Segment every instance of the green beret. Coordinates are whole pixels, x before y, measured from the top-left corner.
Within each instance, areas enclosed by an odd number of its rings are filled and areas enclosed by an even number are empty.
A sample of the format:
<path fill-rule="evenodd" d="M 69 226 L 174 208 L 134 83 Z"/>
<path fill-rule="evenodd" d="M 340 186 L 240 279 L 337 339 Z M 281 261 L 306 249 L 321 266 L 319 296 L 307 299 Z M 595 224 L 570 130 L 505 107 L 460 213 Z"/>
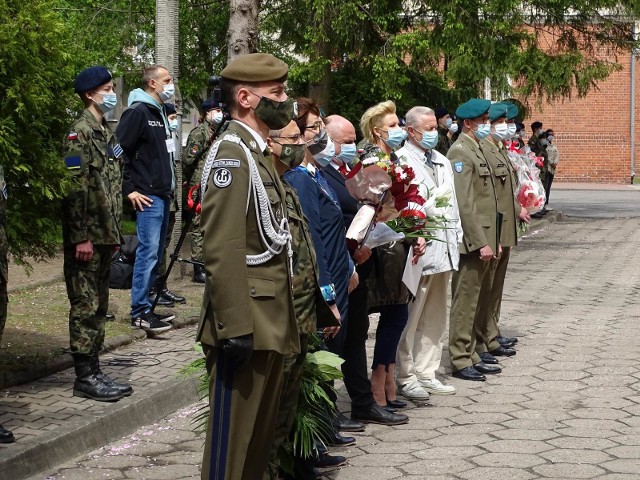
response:
<path fill-rule="evenodd" d="M 491 122 L 493 122 L 501 118 L 506 118 L 508 110 L 506 103 L 495 103 L 490 106 L 489 111 L 489 118 Z"/>
<path fill-rule="evenodd" d="M 288 65 L 281 60 L 270 54 L 262 53 L 254 53 L 240 56 L 235 59 L 222 70 L 221 76 L 226 79 L 245 82 L 286 81 L 288 73 Z"/>
<path fill-rule="evenodd" d="M 107 83 L 112 80 L 112 76 L 107 68 L 100 66 L 94 66 L 86 69 L 79 73 L 76 78 L 74 84 L 74 91 L 79 94 L 93 90 L 98 87 Z"/>
<path fill-rule="evenodd" d="M 458 119 L 462 120 L 465 119 L 472 119 L 477 118 L 482 116 L 489 111 L 491 104 L 491 100 L 479 99 L 471 99 L 458 107 L 455 112 Z"/>
<path fill-rule="evenodd" d="M 503 102 L 506 104 L 507 108 L 507 116 L 508 120 L 512 120 L 517 118 L 519 115 L 519 111 L 518 107 L 514 104 L 509 102 Z"/>

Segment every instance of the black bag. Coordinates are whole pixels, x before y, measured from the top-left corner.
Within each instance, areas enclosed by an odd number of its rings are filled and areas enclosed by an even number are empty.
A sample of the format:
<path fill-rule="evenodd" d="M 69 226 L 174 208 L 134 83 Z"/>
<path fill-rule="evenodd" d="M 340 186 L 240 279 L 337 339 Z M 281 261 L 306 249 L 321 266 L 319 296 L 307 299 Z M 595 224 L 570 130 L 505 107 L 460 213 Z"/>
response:
<path fill-rule="evenodd" d="M 109 288 L 118 289 L 131 289 L 132 285 L 133 269 L 133 264 L 128 262 L 128 257 L 121 253 L 116 255 L 114 261 L 112 259 L 109 282 Z"/>
<path fill-rule="evenodd" d="M 138 240 L 136 235 L 124 235 L 124 240 L 123 244 L 120 249 L 120 255 L 126 257 L 127 262 L 133 265 L 135 262 L 136 252 L 138 244 Z"/>

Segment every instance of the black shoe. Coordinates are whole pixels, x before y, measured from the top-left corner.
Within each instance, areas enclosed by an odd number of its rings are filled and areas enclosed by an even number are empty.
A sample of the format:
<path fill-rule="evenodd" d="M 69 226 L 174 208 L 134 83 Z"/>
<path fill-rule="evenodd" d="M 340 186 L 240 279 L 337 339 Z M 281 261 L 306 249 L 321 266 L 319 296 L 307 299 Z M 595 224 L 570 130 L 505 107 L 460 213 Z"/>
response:
<path fill-rule="evenodd" d="M 347 460 L 344 456 L 337 455 L 321 454 L 315 466 L 317 468 L 328 468 L 337 467 L 346 464 Z"/>
<path fill-rule="evenodd" d="M 343 414 L 338 411 L 332 420 L 332 422 L 336 430 L 344 432 L 361 432 L 365 431 L 365 424 L 361 423 L 348 418 Z"/>
<path fill-rule="evenodd" d="M 124 395 L 117 389 L 107 385 L 102 382 L 93 374 L 90 357 L 87 355 L 74 355 L 74 366 L 76 374 L 73 390 L 73 395 L 75 396 L 87 398 L 98 401 L 110 402 L 120 400 Z"/>
<path fill-rule="evenodd" d="M 12 443 L 16 441 L 14 436 L 12 432 L 6 429 L 0 425 L 0 443 Z"/>
<path fill-rule="evenodd" d="M 500 346 L 507 349 L 512 348 L 514 348 L 516 344 L 511 342 L 506 342 L 502 341 L 504 342 L 498 342 Z"/>
<path fill-rule="evenodd" d="M 374 404 L 367 408 L 361 409 L 352 408 L 351 419 L 365 423 L 370 423 L 393 426 L 394 425 L 399 425 L 408 423 L 408 416 L 403 414 L 391 413 L 376 404 Z"/>
<path fill-rule="evenodd" d="M 177 304 L 185 304 L 186 302 L 186 298 L 171 291 L 167 288 L 165 287 L 161 292 L 162 298 L 173 302 Z"/>
<path fill-rule="evenodd" d="M 514 345 L 518 343 L 518 338 L 516 337 L 510 337 L 498 336 L 497 335 L 496 339 L 502 346 L 503 342 L 505 343 L 510 343 Z"/>
<path fill-rule="evenodd" d="M 452 373 L 452 376 L 458 378 L 465 380 L 478 381 L 485 381 L 486 377 L 472 366 L 470 366 L 456 371 Z"/>
<path fill-rule="evenodd" d="M 496 365 L 489 365 L 482 362 L 480 362 L 473 365 L 473 368 L 477 371 L 483 374 L 497 374 L 502 372 L 502 368 L 500 366 Z"/>
<path fill-rule="evenodd" d="M 356 444 L 356 438 L 351 436 L 344 436 L 337 432 L 336 432 L 333 437 L 329 443 L 329 445 L 334 446 L 350 446 Z"/>
<path fill-rule="evenodd" d="M 173 307 L 175 306 L 174 302 L 161 295 L 160 295 L 156 304 L 158 306 L 169 307 Z M 156 293 L 150 293 L 149 298 L 150 303 L 153 305 L 156 297 Z"/>
<path fill-rule="evenodd" d="M 490 352 L 493 356 L 504 356 L 508 357 L 516 355 L 516 350 L 510 348 L 506 348 L 502 346 Z"/>
<path fill-rule="evenodd" d="M 541 212 L 536 212 L 538 213 L 530 214 L 531 218 L 538 218 L 536 219 L 542 218 L 544 214 Z"/>
<path fill-rule="evenodd" d="M 149 311 L 143 313 L 136 317 L 131 319 L 131 324 L 132 328 L 140 328 L 148 332 L 148 333 L 157 334 L 170 330 L 173 327 L 168 323 L 162 320 L 154 313 Z"/>
<path fill-rule="evenodd" d="M 133 388 L 129 384 L 123 383 L 118 383 L 113 380 L 101 371 L 98 353 L 94 353 L 90 358 L 91 367 L 93 375 L 100 381 L 104 384 L 112 388 L 117 390 L 124 396 L 130 396 L 133 392 Z"/>
<path fill-rule="evenodd" d="M 114 321 L 116 317 L 114 317 L 116 316 L 112 313 L 109 312 L 105 314 L 105 320 L 108 321 Z"/>
<path fill-rule="evenodd" d="M 495 365 L 499 364 L 499 360 L 494 356 L 488 352 L 484 352 L 479 355 L 482 361 L 482 363 L 486 364 Z"/>
<path fill-rule="evenodd" d="M 176 317 L 176 315 L 174 314 L 168 314 L 168 315 L 156 313 L 154 312 L 160 321 L 162 321 L 166 323 L 173 321 Z"/>
<path fill-rule="evenodd" d="M 194 267 L 193 282 L 198 283 L 204 284 L 206 279 L 206 275 L 205 271 L 204 266 L 198 265 L 194 265 Z"/>
<path fill-rule="evenodd" d="M 390 405 L 386 405 L 381 407 L 382 408 L 388 412 L 394 414 L 397 412 L 397 409 L 394 408 L 389 406 Z"/>
<path fill-rule="evenodd" d="M 406 402 L 398 400 L 388 400 L 387 398 L 387 406 L 395 409 L 399 409 L 407 407 L 408 405 Z"/>

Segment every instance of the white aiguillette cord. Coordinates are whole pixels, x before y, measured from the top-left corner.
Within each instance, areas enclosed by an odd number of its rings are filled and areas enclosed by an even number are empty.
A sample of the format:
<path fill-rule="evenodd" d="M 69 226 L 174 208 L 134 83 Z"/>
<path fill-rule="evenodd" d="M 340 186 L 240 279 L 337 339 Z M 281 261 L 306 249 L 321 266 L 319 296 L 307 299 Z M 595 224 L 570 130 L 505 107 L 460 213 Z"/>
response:
<path fill-rule="evenodd" d="M 208 179 L 219 148 L 222 141 L 227 141 L 238 144 L 245 153 L 249 167 L 249 184 L 246 208 L 246 214 L 248 214 L 250 200 L 252 192 L 256 200 L 254 203 L 256 219 L 262 243 L 268 249 L 261 254 L 253 255 L 247 255 L 247 265 L 252 266 L 263 264 L 282 252 L 286 244 L 291 274 L 293 270 L 292 260 L 293 254 L 291 243 L 292 238 L 289 227 L 287 217 L 283 214 L 279 224 L 274 214 L 265 188 L 259 173 L 258 167 L 249 149 L 245 146 L 237 135 L 227 135 L 213 145 L 208 153 L 202 173 L 201 182 L 202 200 L 206 194 Z"/>

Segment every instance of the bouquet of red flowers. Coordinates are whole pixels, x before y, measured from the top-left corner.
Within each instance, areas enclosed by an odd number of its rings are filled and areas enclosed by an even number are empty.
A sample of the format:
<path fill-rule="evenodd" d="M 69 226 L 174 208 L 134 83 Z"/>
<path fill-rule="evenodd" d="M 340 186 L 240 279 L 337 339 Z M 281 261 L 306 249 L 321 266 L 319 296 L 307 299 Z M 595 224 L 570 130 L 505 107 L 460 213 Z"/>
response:
<path fill-rule="evenodd" d="M 512 142 L 507 151 L 510 160 L 516 173 L 518 181 L 518 187 L 515 193 L 516 198 L 519 204 L 528 210 L 531 214 L 539 212 L 544 206 L 546 200 L 546 196 L 543 184 L 539 177 L 540 172 L 539 168 L 543 165 L 543 157 L 538 157 L 530 151 L 523 152 L 515 146 L 515 142 Z"/>

